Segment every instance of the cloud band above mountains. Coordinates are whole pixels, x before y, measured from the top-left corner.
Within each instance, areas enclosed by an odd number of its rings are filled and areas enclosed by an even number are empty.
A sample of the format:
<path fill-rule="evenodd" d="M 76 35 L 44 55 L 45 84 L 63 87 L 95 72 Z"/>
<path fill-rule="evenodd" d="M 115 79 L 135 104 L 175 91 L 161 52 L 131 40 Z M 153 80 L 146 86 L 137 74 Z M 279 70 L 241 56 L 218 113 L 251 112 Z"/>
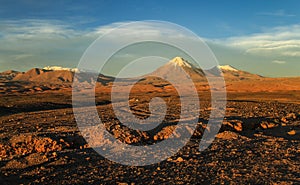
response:
<path fill-rule="evenodd" d="M 76 67 L 77 63 L 87 47 L 99 36 L 109 31 L 121 23 L 117 23 L 103 27 L 83 29 L 77 29 L 75 26 L 62 21 L 54 20 L 47 20 L 27 19 L 25 20 L 8 20 L 0 22 L 0 26 L 1 30 L 0 37 L 1 44 L 0 49 L 0 58 L 1 70 L 11 69 L 24 70 L 35 67 L 41 67 L 49 65 L 58 65 L 66 67 Z M 290 25 L 292 26 L 279 27 L 268 29 L 263 32 L 255 34 L 221 39 L 217 38 L 213 39 L 205 39 L 212 49 L 217 55 L 222 56 L 222 52 L 232 52 L 233 59 L 238 60 L 243 60 L 242 55 L 251 55 L 257 58 L 261 57 L 261 61 L 271 64 L 274 61 L 286 61 L 281 65 L 285 65 L 291 62 L 300 60 L 300 25 Z M 146 25 L 140 27 L 133 30 L 123 30 L 123 33 L 141 31 L 139 30 L 148 29 Z M 219 56 L 220 64 L 231 64 L 238 61 L 224 60 Z M 179 38 L 184 39 L 184 35 L 173 35 L 174 39 Z M 214 48 L 216 45 L 220 48 L 226 48 L 222 51 L 220 51 Z M 241 56 L 235 57 L 236 53 L 241 53 Z M 153 34 L 160 35 L 156 30 Z M 245 57 L 244 61 L 249 61 Z M 299 63 L 294 65 L 299 67 Z M 154 30 L 148 30 L 149 33 Z M 172 36 L 171 32 L 168 36 Z"/>
<path fill-rule="evenodd" d="M 236 37 L 227 38 L 222 40 L 215 40 L 216 43 L 230 47 L 238 49 L 243 50 L 247 53 L 266 56 L 264 55 L 298 57 L 300 56 L 300 25 L 293 25 L 286 27 L 278 27 L 270 29 L 265 32 L 246 36 Z"/>

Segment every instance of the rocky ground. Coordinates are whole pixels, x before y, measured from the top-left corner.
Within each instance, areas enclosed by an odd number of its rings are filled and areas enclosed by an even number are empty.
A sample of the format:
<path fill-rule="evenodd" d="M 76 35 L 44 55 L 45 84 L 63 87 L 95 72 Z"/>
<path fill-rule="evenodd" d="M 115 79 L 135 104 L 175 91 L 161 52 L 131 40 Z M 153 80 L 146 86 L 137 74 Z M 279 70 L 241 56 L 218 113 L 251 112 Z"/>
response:
<path fill-rule="evenodd" d="M 142 167 L 126 166 L 115 163 L 100 156 L 88 145 L 79 132 L 74 118 L 69 91 L 34 90 L 27 93 L 22 92 L 18 94 L 15 92 L 1 95 L 0 134 L 0 178 L 1 184 L 200 184 L 300 184 L 300 106 L 292 98 L 288 101 L 277 100 L 273 97 L 283 96 L 284 92 L 263 94 L 257 97 L 250 93 L 229 93 L 225 118 L 221 130 L 212 144 L 204 152 L 199 152 L 199 143 L 210 112 L 209 104 L 204 98 L 200 112 L 197 131 L 195 131 L 189 143 L 175 155 L 157 164 Z M 168 138 L 175 125 L 167 124 L 159 129 L 151 132 L 135 132 L 121 125 L 112 112 L 111 105 L 107 95 L 102 95 L 95 103 L 108 131 L 121 141 L 128 144 L 146 144 L 158 142 Z M 137 93 L 135 98 L 139 100 L 131 103 L 133 113 L 138 117 L 147 117 L 149 112 L 144 103 L 148 101 L 150 95 L 146 97 Z M 170 101 L 170 105 L 175 105 L 177 101 Z M 167 99 L 171 97 L 166 95 Z"/>

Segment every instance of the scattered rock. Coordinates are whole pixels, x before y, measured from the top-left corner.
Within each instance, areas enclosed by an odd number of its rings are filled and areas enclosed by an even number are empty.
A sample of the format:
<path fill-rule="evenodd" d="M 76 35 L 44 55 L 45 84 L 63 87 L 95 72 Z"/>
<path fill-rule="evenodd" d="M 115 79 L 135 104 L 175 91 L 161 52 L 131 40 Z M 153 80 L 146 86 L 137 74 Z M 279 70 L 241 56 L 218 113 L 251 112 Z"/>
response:
<path fill-rule="evenodd" d="M 218 134 L 216 140 L 204 151 L 199 152 L 199 142 L 203 132 L 199 131 L 182 150 L 164 161 L 154 165 L 137 167 L 119 165 L 104 158 L 91 149 L 84 149 L 89 147 L 76 129 L 76 124 L 71 110 L 65 115 L 66 109 L 54 110 L 43 110 L 36 112 L 18 112 L 18 114 L 3 116 L 0 121 L 2 126 L 0 132 L 1 137 L 0 150 L 1 169 L 0 182 L 7 181 L 11 184 L 41 184 L 42 180 L 49 184 L 63 183 L 68 184 L 94 184 L 98 183 L 109 184 L 114 182 L 118 184 L 132 184 L 131 181 L 139 182 L 143 181 L 146 184 L 195 184 L 199 183 L 206 184 L 228 184 L 232 182 L 240 184 L 262 184 L 266 182 L 279 182 L 284 183 L 289 180 L 297 179 L 298 170 L 297 159 L 299 141 L 297 136 L 299 125 L 298 114 L 289 114 L 299 110 L 299 105 L 272 102 L 228 101 L 231 108 L 226 116 L 227 120 L 226 130 Z M 179 133 L 170 126 L 154 132 L 133 132 L 129 129 L 123 130 L 123 125 L 119 124 L 117 119 L 110 119 L 112 115 L 107 105 L 100 105 L 96 107 L 103 110 L 103 115 L 111 133 L 118 137 L 122 142 L 131 144 L 142 140 L 143 144 L 152 144 L 153 140 L 162 140 L 173 136 L 180 137 Z M 112 144 L 107 141 L 101 141 L 102 133 L 92 128 L 91 133 L 92 146 L 99 146 L 105 142 L 106 151 L 111 151 Z M 204 126 L 209 117 L 209 110 L 200 115 Z M 2 103 L 9 105 L 8 110 L 18 110 L 17 106 L 10 102 Z M 271 129 L 258 131 L 257 128 L 270 128 L 284 123 L 287 127 L 278 127 Z M 127 155 L 122 147 L 116 148 L 117 152 Z M 48 92 L 37 93 L 38 101 L 43 94 Z M 288 124 L 279 120 L 284 117 Z M 142 102 L 144 98 L 140 97 L 138 102 Z M 193 129 L 188 131 L 192 133 Z"/>
<path fill-rule="evenodd" d="M 162 130 L 157 133 L 157 134 L 153 136 L 153 138 L 155 141 L 158 140 L 168 139 L 170 136 L 171 135 L 173 134 L 174 137 L 180 137 L 180 134 L 172 131 L 176 130 L 175 129 L 175 126 L 167 126 L 163 128 L 162 129 Z"/>
<path fill-rule="evenodd" d="M 12 160 L 11 160 L 8 162 L 7 163 L 3 169 L 19 169 L 26 168 L 27 164 L 21 161 L 14 159 Z"/>
<path fill-rule="evenodd" d="M 57 157 L 57 153 L 55 152 L 53 152 L 52 155 L 53 157 Z"/>
<path fill-rule="evenodd" d="M 41 153 L 35 153 L 31 154 L 25 158 L 26 161 L 29 166 L 33 166 L 42 164 L 43 163 L 48 161 L 49 160 L 47 156 Z"/>
<path fill-rule="evenodd" d="M 216 136 L 216 138 L 227 140 L 234 139 L 238 138 L 239 135 L 237 133 L 229 131 L 223 131 L 225 132 L 218 133 Z"/>
<path fill-rule="evenodd" d="M 288 119 L 296 119 L 297 117 L 295 113 L 290 113 L 285 117 Z"/>
<path fill-rule="evenodd" d="M 54 151 L 60 151 L 65 147 L 69 146 L 70 145 L 63 140 L 57 141 L 52 139 L 48 137 L 36 136 L 32 134 L 21 134 L 12 137 L 7 145 L 0 145 L 0 156 L 15 155 L 24 155 L 37 152 L 38 153 L 42 153 Z M 7 152 L 2 152 L 4 147 L 6 151 Z"/>
<path fill-rule="evenodd" d="M 178 157 L 176 160 L 176 162 L 183 162 L 185 160 L 181 157 Z"/>
<path fill-rule="evenodd" d="M 34 87 L 34 90 L 37 91 L 42 91 L 44 90 L 40 87 Z"/>
<path fill-rule="evenodd" d="M 128 185 L 128 183 L 122 182 L 120 182 L 116 184 L 120 185 Z"/>
<path fill-rule="evenodd" d="M 34 166 L 42 164 L 48 161 L 48 158 L 44 155 L 40 153 L 34 153 L 29 155 L 24 158 L 16 159 L 14 159 L 10 161 L 5 165 L 4 169 L 20 169 L 25 168 L 29 166 Z"/>
<path fill-rule="evenodd" d="M 125 137 L 125 141 L 124 139 L 125 143 L 130 144 L 131 144 L 131 140 L 130 137 Z"/>
<path fill-rule="evenodd" d="M 292 131 L 287 132 L 287 134 L 292 136 L 295 135 L 296 135 L 296 131 L 294 130 L 290 130 Z"/>
<path fill-rule="evenodd" d="M 243 129 L 242 122 L 238 120 L 232 120 L 230 121 L 224 121 L 223 123 L 223 127 L 225 127 L 224 130 L 229 130 L 227 129 L 234 131 L 241 132 Z"/>
<path fill-rule="evenodd" d="M 260 124 L 261 128 L 266 129 L 268 129 L 273 128 L 277 126 L 275 123 L 267 122 L 268 121 L 264 121 Z"/>
<path fill-rule="evenodd" d="M 288 122 L 286 118 L 284 117 L 282 117 L 281 120 L 283 123 L 287 123 Z"/>
<path fill-rule="evenodd" d="M 287 126 L 287 124 L 285 123 L 281 123 L 282 128 L 283 127 Z"/>

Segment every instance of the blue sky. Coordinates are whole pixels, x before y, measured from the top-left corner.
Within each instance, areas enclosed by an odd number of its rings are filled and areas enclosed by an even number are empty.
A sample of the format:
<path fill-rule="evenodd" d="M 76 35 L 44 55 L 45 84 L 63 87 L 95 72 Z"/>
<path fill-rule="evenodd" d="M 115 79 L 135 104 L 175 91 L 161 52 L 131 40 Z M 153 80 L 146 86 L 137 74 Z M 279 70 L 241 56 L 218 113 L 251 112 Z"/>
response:
<path fill-rule="evenodd" d="M 143 20 L 156 20 L 169 21 L 184 26 L 202 37 L 209 45 L 221 64 L 230 64 L 237 68 L 267 76 L 299 76 L 300 64 L 300 1 L 222 1 L 210 1 L 196 2 L 163 0 L 143 1 L 134 0 L 128 1 L 100 1 L 96 0 L 86 1 L 78 1 L 64 0 L 55 2 L 46 0 L 42 1 L 32 0 L 0 0 L 0 71 L 11 69 L 23 71 L 33 67 L 42 67 L 50 65 L 58 65 L 66 67 L 75 67 L 84 51 L 101 33 L 102 27 L 113 23 Z"/>

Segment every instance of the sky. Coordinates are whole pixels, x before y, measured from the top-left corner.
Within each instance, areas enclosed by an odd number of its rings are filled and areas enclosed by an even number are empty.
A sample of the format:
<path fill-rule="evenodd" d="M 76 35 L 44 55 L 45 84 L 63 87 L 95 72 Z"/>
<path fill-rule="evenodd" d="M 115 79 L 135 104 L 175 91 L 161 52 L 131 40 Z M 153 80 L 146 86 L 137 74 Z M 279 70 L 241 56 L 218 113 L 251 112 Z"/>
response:
<path fill-rule="evenodd" d="M 0 0 L 0 71 L 11 69 L 22 71 L 35 67 L 55 66 L 70 67 L 76 67 L 82 55 L 93 41 L 114 25 L 124 22 L 152 20 L 168 21 L 185 27 L 204 39 L 217 58 L 220 64 L 229 64 L 239 69 L 266 76 L 274 77 L 293 76 L 299 76 L 300 66 L 300 1 L 293 0 L 285 1 L 274 0 L 224 1 L 220 0 L 204 1 L 182 1 L 160 0 L 145 1 L 135 0 L 101 0 L 79 1 L 67 0 L 55 1 L 45 0 L 41 1 L 33 0 Z"/>

